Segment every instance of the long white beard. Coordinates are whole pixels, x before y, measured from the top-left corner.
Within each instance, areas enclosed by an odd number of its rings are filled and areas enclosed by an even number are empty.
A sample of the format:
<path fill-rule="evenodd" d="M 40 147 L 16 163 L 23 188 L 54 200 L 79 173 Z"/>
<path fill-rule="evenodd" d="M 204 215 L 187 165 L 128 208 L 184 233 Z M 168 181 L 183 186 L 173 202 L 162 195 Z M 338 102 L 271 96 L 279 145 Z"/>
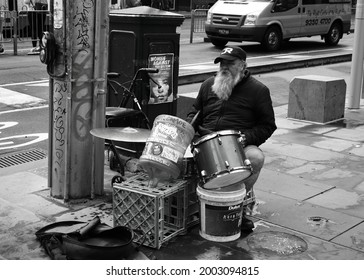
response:
<path fill-rule="evenodd" d="M 240 78 L 240 75 L 236 75 L 234 78 L 230 71 L 224 70 L 219 70 L 214 80 L 214 84 L 212 85 L 212 89 L 215 94 L 220 98 L 218 99 L 226 100 L 229 98 L 235 85 L 239 82 Z"/>

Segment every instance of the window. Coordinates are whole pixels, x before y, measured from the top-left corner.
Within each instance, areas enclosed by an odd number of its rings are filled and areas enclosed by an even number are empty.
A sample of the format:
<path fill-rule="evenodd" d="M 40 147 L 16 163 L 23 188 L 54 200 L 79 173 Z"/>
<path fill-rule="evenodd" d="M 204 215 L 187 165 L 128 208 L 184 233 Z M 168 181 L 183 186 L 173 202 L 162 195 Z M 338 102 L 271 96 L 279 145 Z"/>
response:
<path fill-rule="evenodd" d="M 304 5 L 313 5 L 324 4 L 328 4 L 329 2 L 329 0 L 303 0 L 302 3 Z"/>
<path fill-rule="evenodd" d="M 297 6 L 298 4 L 298 0 L 277 0 L 277 1 L 274 7 L 274 12 L 282 12 L 287 11 Z"/>

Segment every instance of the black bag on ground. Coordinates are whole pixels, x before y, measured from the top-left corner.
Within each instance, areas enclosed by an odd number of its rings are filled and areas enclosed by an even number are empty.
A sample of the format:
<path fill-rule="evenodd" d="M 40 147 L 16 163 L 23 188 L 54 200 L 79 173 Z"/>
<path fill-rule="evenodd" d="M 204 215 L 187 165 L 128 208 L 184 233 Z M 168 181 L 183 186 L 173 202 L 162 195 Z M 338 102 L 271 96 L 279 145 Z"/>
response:
<path fill-rule="evenodd" d="M 100 222 L 100 218 L 96 217 L 91 222 L 71 221 L 58 222 L 46 226 L 37 231 L 35 234 L 48 255 L 53 259 L 95 260 L 130 259 L 134 259 L 141 258 L 138 248 L 143 244 L 136 245 L 133 241 L 135 234 L 139 234 L 143 235 L 143 232 L 139 230 L 133 230 L 124 226 L 118 226 L 114 228 Z"/>

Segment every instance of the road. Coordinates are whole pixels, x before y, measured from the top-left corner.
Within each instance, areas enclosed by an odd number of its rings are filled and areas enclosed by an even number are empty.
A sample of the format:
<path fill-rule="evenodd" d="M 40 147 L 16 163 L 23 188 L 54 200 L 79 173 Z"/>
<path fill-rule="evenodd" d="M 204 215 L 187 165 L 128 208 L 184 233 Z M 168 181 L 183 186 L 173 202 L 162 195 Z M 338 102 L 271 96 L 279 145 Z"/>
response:
<path fill-rule="evenodd" d="M 28 56 L 23 54 L 18 56 L 6 55 L 1 56 L 0 73 L 0 155 L 26 148 L 35 147 L 47 150 L 47 143 L 45 136 L 48 132 L 48 123 L 49 115 L 47 106 L 49 93 L 48 84 L 48 76 L 45 65 L 41 64 L 38 56 Z M 283 62 L 306 60 L 320 56 L 325 57 L 331 55 L 346 55 L 352 53 L 353 34 L 344 37 L 338 46 L 328 48 L 319 37 L 295 39 L 285 44 L 279 52 L 266 54 L 259 44 L 253 43 L 232 43 L 242 46 L 248 54 L 248 67 L 266 66 L 273 67 Z M 178 108 L 182 108 L 176 116 L 184 116 L 186 109 L 199 88 L 200 81 L 192 81 L 191 77 L 197 78 L 197 73 L 205 73 L 209 75 L 217 70 L 217 65 L 213 64 L 213 60 L 218 54 L 220 50 L 209 43 L 204 43 L 201 36 L 191 44 L 181 39 L 180 52 L 180 64 L 179 75 L 189 77 L 190 81 L 184 81 L 185 85 L 180 82 L 178 93 L 181 97 L 178 102 Z M 287 93 L 282 93 L 282 96 L 274 97 L 281 102 L 287 102 Z M 201 75 L 201 79 L 206 78 Z"/>

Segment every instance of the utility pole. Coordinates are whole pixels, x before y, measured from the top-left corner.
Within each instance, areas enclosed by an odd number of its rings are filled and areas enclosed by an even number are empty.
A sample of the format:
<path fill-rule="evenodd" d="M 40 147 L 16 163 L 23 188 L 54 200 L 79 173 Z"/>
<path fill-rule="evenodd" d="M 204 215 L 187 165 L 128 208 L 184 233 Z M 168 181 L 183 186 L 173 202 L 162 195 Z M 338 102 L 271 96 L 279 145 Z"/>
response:
<path fill-rule="evenodd" d="M 363 73 L 364 51 L 364 0 L 358 0 L 356 7 L 355 21 L 354 42 L 352 61 L 351 74 L 350 84 L 351 86 L 349 95 L 348 100 L 348 109 L 360 109 L 360 93 L 362 93 L 362 98 L 364 98 L 364 94 L 363 90 L 364 86 L 363 81 Z"/>
<path fill-rule="evenodd" d="M 50 139 L 49 152 L 50 158 L 49 165 L 49 183 L 52 197 L 62 198 L 66 201 L 79 198 L 92 198 L 96 195 L 102 195 L 104 186 L 104 141 L 93 137 L 90 133 L 91 129 L 104 126 L 107 82 L 106 78 L 108 50 L 108 31 L 109 25 L 108 21 L 109 5 L 103 1 L 87 0 L 76 0 L 72 1 L 62 0 L 52 0 L 54 9 L 54 33 L 57 49 L 55 64 L 48 71 L 53 83 L 50 89 L 50 100 L 52 104 L 50 112 Z"/>

